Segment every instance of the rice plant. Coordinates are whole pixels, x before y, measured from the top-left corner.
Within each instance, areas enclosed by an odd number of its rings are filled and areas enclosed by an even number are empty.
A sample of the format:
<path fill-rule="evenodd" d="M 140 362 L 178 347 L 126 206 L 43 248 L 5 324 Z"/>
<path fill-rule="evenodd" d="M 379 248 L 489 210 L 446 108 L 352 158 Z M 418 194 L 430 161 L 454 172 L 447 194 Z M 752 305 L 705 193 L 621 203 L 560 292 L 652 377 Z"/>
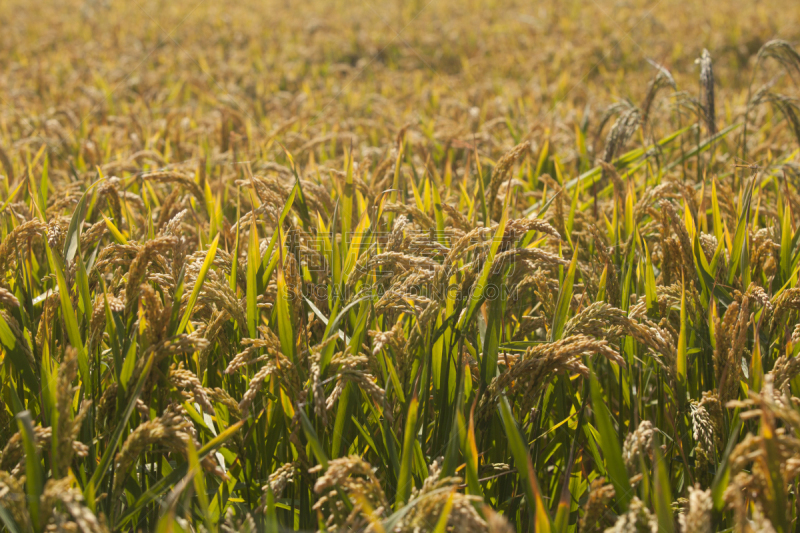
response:
<path fill-rule="evenodd" d="M 0 86 L 0 528 L 10 533 L 143 531 L 616 532 L 797 531 L 800 526 L 800 214 L 800 129 L 798 29 L 782 24 L 800 12 L 792 2 L 743 7 L 725 0 L 711 10 L 708 39 L 697 6 L 547 3 L 535 9 L 510 0 L 372 5 L 326 2 L 222 4 L 78 2 L 39 7 L 6 0 L 0 14 L 7 23 Z M 635 16 L 653 26 L 650 37 L 636 26 L 626 29 L 634 42 L 613 42 L 607 25 Z"/>

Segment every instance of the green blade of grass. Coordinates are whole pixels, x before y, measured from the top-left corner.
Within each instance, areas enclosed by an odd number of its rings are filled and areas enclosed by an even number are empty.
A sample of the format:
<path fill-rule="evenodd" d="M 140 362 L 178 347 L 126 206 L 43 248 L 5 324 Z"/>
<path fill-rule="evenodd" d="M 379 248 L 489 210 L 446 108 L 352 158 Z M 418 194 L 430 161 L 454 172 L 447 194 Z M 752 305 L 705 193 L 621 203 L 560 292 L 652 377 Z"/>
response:
<path fill-rule="evenodd" d="M 30 391 L 38 391 L 40 387 L 39 382 L 34 371 L 24 353 L 19 343 L 24 341 L 16 338 L 8 323 L 4 317 L 0 313 L 0 343 L 5 349 L 6 354 L 11 364 L 20 373 L 25 384 Z"/>
<path fill-rule="evenodd" d="M 605 459 L 606 467 L 609 477 L 615 489 L 617 503 L 622 511 L 627 510 L 633 492 L 622 455 L 622 450 L 618 440 L 618 434 L 613 425 L 601 387 L 590 366 L 590 382 L 592 405 L 595 417 L 595 423 L 599 432 L 600 444 Z"/>
<path fill-rule="evenodd" d="M 289 293 L 283 269 L 279 258 L 279 264 L 277 270 L 277 292 L 275 305 L 277 309 L 277 320 L 278 332 L 281 345 L 281 350 L 293 363 L 297 364 L 293 321 L 289 308 Z"/>
<path fill-rule="evenodd" d="M 652 444 L 653 446 L 653 458 L 655 474 L 654 479 L 654 495 L 656 514 L 659 532 L 670 533 L 674 532 L 673 515 L 671 507 L 672 503 L 672 499 L 670 487 L 670 480 L 667 473 L 667 469 L 664 458 L 661 452 L 659 433 L 654 431 Z"/>
<path fill-rule="evenodd" d="M 21 533 L 20 529 L 10 512 L 2 505 L 0 505 L 0 520 L 8 531 L 10 533 Z"/>
<path fill-rule="evenodd" d="M 177 329 L 174 335 L 179 335 L 183 333 L 188 323 L 195 305 L 206 276 L 213 263 L 216 254 L 219 237 L 218 234 L 212 242 L 206 254 L 206 257 L 202 265 L 197 278 L 185 310 Z"/>
<path fill-rule="evenodd" d="M 77 353 L 78 365 L 82 380 L 90 391 L 92 382 L 89 370 L 88 357 L 86 353 L 74 309 L 72 305 L 68 287 L 65 279 L 63 266 L 58 255 L 53 253 L 46 242 L 45 247 L 48 261 L 52 270 L 56 275 L 61 307 L 61 311 L 66 327 L 67 333 L 70 343 Z"/>
<path fill-rule="evenodd" d="M 453 505 L 455 491 L 451 491 L 450 495 L 447 498 L 432 533 L 445 533 L 447 530 L 447 525 Z"/>
<path fill-rule="evenodd" d="M 686 382 L 687 364 L 687 339 L 689 332 L 689 328 L 687 316 L 686 301 L 686 294 L 685 287 L 682 287 L 681 296 L 680 323 L 680 330 L 677 351 L 676 366 L 678 378 L 682 382 Z"/>
<path fill-rule="evenodd" d="M 497 228 L 489 251 L 486 258 L 482 271 L 471 292 L 467 310 L 458 322 L 458 329 L 462 329 L 471 322 L 473 315 L 478 307 L 485 300 L 485 296 L 484 292 L 486 287 L 488 278 L 491 272 L 495 256 L 502 241 L 508 219 L 508 212 L 505 211 Z"/>
<path fill-rule="evenodd" d="M 311 422 L 303 409 L 300 409 L 299 412 L 303 430 L 306 436 L 307 440 L 311 443 L 311 447 L 317 460 L 324 470 L 328 468 L 328 459 L 324 451 L 323 447 Z"/>
<path fill-rule="evenodd" d="M 188 473 L 188 463 L 182 463 L 169 474 L 153 484 L 133 502 L 118 521 L 115 527 L 122 528 L 146 506 L 183 478 Z M 203 459 L 215 449 L 219 447 L 238 431 L 244 424 L 245 420 L 240 420 L 226 429 L 199 449 L 197 453 L 199 461 Z"/>
<path fill-rule="evenodd" d="M 25 454 L 25 465 L 27 502 L 30 513 L 31 520 L 36 531 L 41 531 L 43 527 L 40 516 L 40 501 L 44 488 L 44 475 L 40 461 L 40 457 L 35 445 L 35 437 L 31 415 L 30 411 L 23 411 L 16 415 L 19 430 Z"/>
<path fill-rule="evenodd" d="M 750 214 L 750 207 L 752 195 L 756 180 L 753 178 L 745 191 L 738 222 L 730 253 L 730 262 L 728 274 L 728 284 L 732 283 L 742 256 Z"/>
<path fill-rule="evenodd" d="M 578 249 L 577 246 L 573 252 L 573 256 L 560 289 L 552 326 L 550 340 L 555 341 L 561 339 L 568 318 L 572 300 L 575 275 L 577 265 Z"/>
<path fill-rule="evenodd" d="M 81 227 L 84 221 L 88 207 L 87 202 L 89 198 L 89 194 L 96 185 L 102 181 L 101 178 L 90 185 L 83 193 L 74 211 L 69 224 L 64 244 L 63 256 L 66 263 L 70 263 L 79 249 L 81 231 Z"/>
<path fill-rule="evenodd" d="M 536 533 L 549 533 L 551 529 L 551 520 L 548 512 L 543 502 L 539 486 L 527 446 L 520 433 L 506 397 L 502 394 L 498 403 L 498 408 L 502 422 L 517 469 L 520 481 L 523 486 L 530 513 L 534 517 L 535 529 Z"/>
<path fill-rule="evenodd" d="M 463 412 L 459 409 L 456 421 L 458 425 L 458 430 L 461 442 L 461 448 L 465 463 L 465 468 L 468 494 L 483 497 L 484 495 L 480 483 L 478 473 L 478 456 L 477 445 L 475 441 L 474 419 L 471 414 L 469 425 L 466 423 Z"/>
<path fill-rule="evenodd" d="M 741 431 L 743 423 L 740 420 L 737 424 L 733 425 L 728 437 L 727 443 L 713 481 L 711 485 L 712 498 L 714 502 L 714 508 L 718 511 L 722 510 L 725 504 L 724 499 L 724 493 L 729 485 L 730 477 L 730 466 L 729 462 L 731 453 L 738 441 L 737 436 Z"/>
<path fill-rule="evenodd" d="M 247 281 L 246 294 L 246 313 L 248 333 L 251 338 L 257 338 L 257 328 L 259 320 L 257 302 L 258 291 L 257 284 L 257 273 L 261 261 L 259 247 L 258 233 L 255 215 L 253 211 L 251 220 L 250 235 L 247 256 L 247 270 L 246 277 Z"/>
<path fill-rule="evenodd" d="M 139 377 L 135 387 L 132 392 L 125 410 L 118 421 L 113 434 L 107 443 L 106 448 L 95 470 L 84 491 L 85 497 L 88 490 L 94 491 L 99 486 L 106 474 L 114 453 L 122 437 L 140 394 L 150 372 L 155 356 L 155 352 L 150 354 Z"/>
<path fill-rule="evenodd" d="M 413 447 L 416 437 L 415 433 L 417 420 L 417 414 L 418 402 L 416 398 L 412 398 L 407 410 L 402 452 L 401 456 L 400 471 L 398 477 L 398 486 L 394 506 L 396 510 L 405 505 L 411 492 L 411 488 L 413 481 L 411 476 Z"/>

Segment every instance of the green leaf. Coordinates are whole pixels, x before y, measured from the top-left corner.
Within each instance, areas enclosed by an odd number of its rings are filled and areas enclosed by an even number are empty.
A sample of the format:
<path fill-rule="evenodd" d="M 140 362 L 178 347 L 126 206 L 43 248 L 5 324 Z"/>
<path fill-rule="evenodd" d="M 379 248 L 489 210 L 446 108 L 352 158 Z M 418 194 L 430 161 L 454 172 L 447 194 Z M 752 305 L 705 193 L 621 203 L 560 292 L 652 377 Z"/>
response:
<path fill-rule="evenodd" d="M 414 449 L 414 443 L 416 439 L 416 429 L 418 402 L 416 397 L 410 401 L 406 418 L 403 446 L 401 458 L 401 466 L 398 478 L 398 486 L 395 501 L 395 509 L 398 509 L 406 503 L 411 492 L 411 488 L 413 481 L 411 476 L 412 460 Z"/>
<path fill-rule="evenodd" d="M 231 255 L 232 259 L 231 270 L 231 274 L 229 280 L 229 284 L 231 291 L 234 295 L 237 295 L 238 260 L 240 247 L 240 224 L 237 224 L 233 251 Z M 239 206 L 237 203 L 237 220 L 240 219 L 239 213 L 240 211 Z M 239 324 L 239 329 L 246 327 L 244 324 Z"/>
<path fill-rule="evenodd" d="M 340 454 L 341 446 L 344 432 L 345 424 L 347 420 L 347 412 L 353 391 L 354 386 L 351 382 L 347 382 L 337 402 L 337 412 L 334 423 L 333 435 L 331 441 L 331 457 L 338 458 Z"/>
<path fill-rule="evenodd" d="M 552 326 L 550 338 L 551 341 L 560 340 L 563 334 L 564 328 L 568 319 L 573 292 L 575 273 L 577 265 L 578 247 L 576 246 L 573 252 L 573 256 L 564 279 L 564 281 L 560 289 Z"/>
<path fill-rule="evenodd" d="M 353 232 L 351 241 L 346 255 L 342 274 L 343 282 L 346 283 L 356 265 L 359 256 L 368 242 L 370 222 L 367 210 L 362 215 L 356 228 Z"/>
<path fill-rule="evenodd" d="M 747 227 L 749 222 L 750 208 L 753 190 L 755 186 L 756 180 L 754 176 L 747 188 L 743 197 L 739 219 L 732 246 L 728 276 L 728 284 L 732 284 L 733 280 L 742 257 L 745 246 L 745 239 L 747 235 Z"/>
<path fill-rule="evenodd" d="M 784 472 L 782 466 L 782 453 L 777 442 L 773 417 L 762 417 L 760 430 L 764 452 L 766 469 L 769 474 L 765 480 L 764 499 L 771 504 L 770 518 L 777 531 L 781 533 L 790 533 L 789 525 L 786 520 L 787 514 L 787 505 L 791 498 L 786 492 L 786 483 L 784 479 Z"/>
<path fill-rule="evenodd" d="M 646 256 L 645 273 L 645 288 L 646 304 L 648 311 L 657 305 L 657 296 L 655 276 L 651 256 L 646 243 L 643 238 L 641 241 L 644 247 Z"/>
<path fill-rule="evenodd" d="M 51 269 L 56 275 L 59 292 L 62 316 L 65 323 L 69 340 L 72 347 L 76 350 L 79 370 L 83 382 L 90 391 L 92 380 L 89 372 L 88 357 L 84 348 L 83 342 L 75 313 L 72 305 L 68 287 L 65 279 L 63 266 L 58 255 L 53 253 L 45 239 L 45 246 L 46 252 Z"/>
<path fill-rule="evenodd" d="M 257 305 L 258 288 L 257 287 L 257 274 L 261 261 L 257 226 L 255 212 L 252 212 L 252 217 L 248 250 L 247 257 L 247 269 L 246 278 L 247 282 L 246 291 L 246 314 L 248 331 L 250 338 L 256 338 L 259 319 L 259 313 Z"/>
<path fill-rule="evenodd" d="M 536 476 L 527 446 L 520 433 L 505 395 L 501 395 L 498 404 L 498 408 L 502 422 L 517 469 L 519 477 L 524 489 L 530 512 L 534 518 L 536 533 L 549 533 L 551 529 L 551 521 L 547 509 L 544 505 Z"/>
<path fill-rule="evenodd" d="M 301 423 L 306 437 L 311 444 L 312 449 L 319 463 L 323 469 L 327 469 L 328 465 L 328 460 L 321 443 L 311 422 L 302 407 L 299 411 Z"/>
<path fill-rule="evenodd" d="M 261 288 L 268 286 L 272 270 L 276 267 L 279 253 L 274 259 L 272 256 L 276 245 L 283 246 L 286 238 L 283 232 L 277 230 L 283 227 L 284 221 L 290 212 L 299 191 L 299 184 L 296 183 L 285 203 L 278 220 L 276 228 L 272 235 L 266 251 L 261 259 L 263 271 L 263 276 L 261 280 Z M 280 242 L 277 241 L 280 236 Z"/>
<path fill-rule="evenodd" d="M 149 357 L 140 375 L 136 385 L 130 396 L 128 403 L 125 410 L 119 419 L 113 434 L 107 443 L 105 451 L 102 456 L 100 461 L 95 470 L 84 491 L 85 498 L 87 491 L 95 491 L 100 485 L 108 469 L 117 446 L 121 439 L 140 394 L 150 372 L 156 352 L 152 352 Z"/>
<path fill-rule="evenodd" d="M 36 531 L 40 531 L 42 528 L 40 513 L 40 499 L 42 495 L 44 487 L 44 476 L 38 452 L 35 445 L 35 438 L 32 418 L 30 412 L 26 410 L 19 413 L 16 416 L 20 435 L 22 439 L 25 457 L 26 488 L 28 504 L 31 520 Z"/>
<path fill-rule="evenodd" d="M 93 310 L 93 306 L 90 293 L 88 277 L 83 259 L 80 255 L 75 258 L 76 270 L 76 282 L 80 297 L 81 311 L 85 322 L 90 321 Z"/>
<path fill-rule="evenodd" d="M 174 335 L 179 335 L 183 333 L 189 321 L 192 312 L 195 305 L 206 276 L 213 263 L 216 253 L 219 238 L 218 234 L 212 242 L 207 252 L 206 257 L 202 265 L 195 283 L 194 287 L 180 323 Z"/>
<path fill-rule="evenodd" d="M 86 189 L 75 208 L 66 234 L 63 253 L 62 254 L 67 264 L 72 261 L 79 249 L 81 230 L 82 225 L 86 216 L 88 206 L 87 201 L 90 191 L 103 180 L 97 180 Z"/>
<path fill-rule="evenodd" d="M 277 320 L 278 332 L 281 346 L 281 350 L 292 362 L 296 364 L 294 331 L 292 315 L 289 309 L 289 293 L 282 265 L 279 264 L 277 271 L 277 292 L 275 305 L 277 309 Z"/>
<path fill-rule="evenodd" d="M 758 328 L 754 333 L 753 348 L 749 376 L 749 389 L 755 393 L 761 392 L 764 376 L 764 374 Z"/>
<path fill-rule="evenodd" d="M 0 313 L 0 343 L 4 347 L 9 360 L 15 369 L 19 371 L 25 384 L 30 391 L 38 391 L 40 387 L 39 382 L 30 363 L 19 344 L 21 342 L 25 342 L 24 339 L 17 339 L 4 317 Z"/>
<path fill-rule="evenodd" d="M 632 245 L 629 249 L 624 272 L 624 280 L 621 289 L 622 294 L 621 303 L 621 307 L 623 311 L 628 312 L 630 305 L 630 296 L 635 291 L 635 287 L 633 285 L 633 274 L 635 267 L 636 247 Z"/>
<path fill-rule="evenodd" d="M 650 146 L 633 150 L 619 157 L 615 163 L 619 166 L 625 166 L 629 163 L 650 153 L 654 148 L 666 146 L 685 133 L 694 127 L 690 125 L 672 133 Z M 579 185 L 585 188 L 594 184 L 596 179 L 600 177 L 602 173 L 602 167 L 598 165 L 574 178 L 566 182 L 563 188 L 569 190 Z M 728 132 L 727 128 L 718 134 L 719 137 Z M 711 142 L 700 145 L 706 149 Z M 592 178 L 591 180 L 586 178 Z"/>
<path fill-rule="evenodd" d="M 781 223 L 780 261 L 782 278 L 784 282 L 789 279 L 792 269 L 791 261 L 792 259 L 792 242 L 793 232 L 791 227 L 792 223 L 791 204 L 787 201 L 783 211 Z"/>
<path fill-rule="evenodd" d="M 626 511 L 631 498 L 634 493 L 629 480 L 617 434 L 608 411 L 608 407 L 600 385 L 590 366 L 590 381 L 592 405 L 595 419 L 595 424 L 599 433 L 599 443 L 605 459 L 607 473 L 615 489 L 616 499 L 622 511 Z"/>
<path fill-rule="evenodd" d="M 19 528 L 10 512 L 2 505 L 0 505 L 0 520 L 8 531 L 10 533 L 21 533 Z"/>
<path fill-rule="evenodd" d="M 353 169 L 352 152 L 345 152 L 345 183 L 342 192 L 341 228 L 342 234 L 342 243 L 343 249 L 347 249 L 347 244 L 350 237 L 350 233 L 352 221 L 352 212 L 354 188 L 353 175 Z"/>
<path fill-rule="evenodd" d="M 266 518 L 265 529 L 266 533 L 279 533 L 280 529 L 279 528 L 276 509 L 274 494 L 269 483 L 266 487 L 266 501 L 265 510 Z"/>
<path fill-rule="evenodd" d="M 488 386 L 492 379 L 496 378 L 497 370 L 497 363 L 499 347 L 502 335 L 503 323 L 506 302 L 505 293 L 502 289 L 499 292 L 499 297 L 494 299 L 486 304 L 488 308 L 488 315 L 487 326 L 484 338 L 483 354 L 481 360 L 481 373 L 484 385 Z"/>
<path fill-rule="evenodd" d="M 169 335 L 174 335 L 179 323 L 178 318 L 180 311 L 182 299 L 185 288 L 185 264 L 179 272 L 173 296 L 172 307 L 170 316 L 170 320 L 168 328 Z M 116 328 L 118 332 L 124 332 L 125 330 L 121 325 Z M 122 352 L 126 351 L 123 347 Z"/>
<path fill-rule="evenodd" d="M 477 146 L 476 146 L 474 154 L 475 158 L 476 168 L 478 173 L 477 180 L 479 187 L 479 196 L 483 218 L 483 225 L 488 227 L 491 224 L 490 215 L 492 208 L 494 199 L 492 199 L 487 202 L 484 179 L 480 162 L 480 156 L 478 155 Z"/>
<path fill-rule="evenodd" d="M 26 180 L 21 180 L 17 186 L 14 190 L 8 197 L 4 203 L 0 207 L 0 212 L 4 212 L 7 206 L 12 202 L 23 186 L 27 184 Z"/>
<path fill-rule="evenodd" d="M 467 484 L 467 493 L 471 495 L 479 496 L 483 498 L 483 494 L 478 475 L 478 464 L 479 454 L 476 446 L 473 415 L 470 415 L 469 425 L 466 423 L 463 412 L 459 409 L 457 415 L 457 422 L 460 439 L 462 443 L 461 447 L 464 458 Z"/>
<path fill-rule="evenodd" d="M 570 206 L 568 217 L 565 223 L 565 228 L 567 233 L 564 237 L 571 241 L 571 235 L 576 211 L 578 204 L 578 195 L 580 188 L 580 183 L 578 183 L 573 193 L 573 197 Z"/>
<path fill-rule="evenodd" d="M 101 212 L 101 216 L 102 216 L 110 232 L 114 238 L 117 243 L 123 245 L 127 245 L 128 242 L 126 238 L 111 220 L 106 217 Z"/>
<path fill-rule="evenodd" d="M 446 246 L 444 219 L 441 197 L 437 186 L 433 185 L 431 188 L 433 197 L 435 219 L 436 225 L 436 238 L 439 243 Z"/>
<path fill-rule="evenodd" d="M 701 249 L 699 241 L 699 235 L 695 233 L 694 248 L 694 252 L 695 264 L 700 275 L 701 283 L 720 301 L 727 306 L 734 300 L 726 288 L 722 285 L 717 283 L 712 272 L 715 272 L 719 254 L 722 250 L 724 245 L 724 239 L 719 241 L 717 249 L 710 265 L 706 260 L 704 252 Z"/>
<path fill-rule="evenodd" d="M 119 520 L 116 525 L 117 528 L 123 528 L 127 522 L 137 515 L 143 508 L 162 494 L 170 487 L 179 482 L 188 473 L 188 463 L 182 463 L 168 474 L 150 486 L 147 491 L 140 495 Z M 220 446 L 238 431 L 244 424 L 246 420 L 240 420 L 226 429 L 213 439 L 209 441 L 198 450 L 198 459 L 202 460 L 214 450 Z"/>
<path fill-rule="evenodd" d="M 469 324 L 476 310 L 483 302 L 485 298 L 484 292 L 486 287 L 488 278 L 491 272 L 495 256 L 500 245 L 503 239 L 508 218 L 508 212 L 504 211 L 503 215 L 495 233 L 489 252 L 484 263 L 482 271 L 471 292 L 469 303 L 466 313 L 463 314 L 458 324 L 458 329 L 463 330 L 467 324 Z"/>
<path fill-rule="evenodd" d="M 687 366 L 687 337 L 689 333 L 688 329 L 689 329 L 687 317 L 686 302 L 686 295 L 685 286 L 682 286 L 680 320 L 680 330 L 677 351 L 677 362 L 676 360 L 677 372 L 679 381 L 684 382 L 686 381 Z"/>
<path fill-rule="evenodd" d="M 678 167 L 685 162 L 699 154 L 704 152 L 711 148 L 716 141 L 722 138 L 740 126 L 743 122 L 737 122 L 719 131 L 716 135 L 709 137 L 704 141 L 696 146 L 692 149 L 687 151 L 666 166 L 665 171 L 668 171 Z M 697 125 L 693 125 L 683 129 L 680 133 L 684 132 L 695 127 Z"/>
<path fill-rule="evenodd" d="M 200 464 L 199 456 L 195 447 L 193 439 L 189 438 L 187 445 L 187 455 L 192 479 L 197 497 L 203 524 L 210 533 L 215 533 L 217 530 L 216 525 L 211 519 L 209 513 L 209 503 L 205 480 L 204 472 Z"/>
<path fill-rule="evenodd" d="M 447 530 L 447 523 L 449 519 L 453 504 L 455 491 L 454 489 L 449 495 L 441 511 L 440 515 L 434 528 L 433 533 L 445 533 Z"/>
<path fill-rule="evenodd" d="M 711 201 L 712 205 L 713 227 L 717 241 L 720 243 L 724 241 L 724 226 L 722 222 L 721 213 L 718 200 L 716 182 L 716 178 L 712 180 Z"/>
<path fill-rule="evenodd" d="M 670 533 L 674 532 L 673 516 L 671 508 L 672 499 L 670 487 L 670 480 L 667 472 L 666 463 L 661 452 L 659 433 L 654 431 L 652 440 L 653 450 L 653 457 L 655 474 L 654 477 L 654 495 L 656 514 L 659 532 Z"/>

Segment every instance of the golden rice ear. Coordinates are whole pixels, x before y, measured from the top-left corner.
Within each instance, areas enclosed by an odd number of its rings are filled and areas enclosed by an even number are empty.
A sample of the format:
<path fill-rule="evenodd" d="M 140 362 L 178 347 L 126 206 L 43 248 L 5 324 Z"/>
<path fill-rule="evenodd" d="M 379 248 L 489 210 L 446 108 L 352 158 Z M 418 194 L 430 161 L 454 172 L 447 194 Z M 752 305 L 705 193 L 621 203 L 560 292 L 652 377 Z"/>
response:
<path fill-rule="evenodd" d="M 583 509 L 583 515 L 580 519 L 580 524 L 581 530 L 590 533 L 598 533 L 604 531 L 609 524 L 611 519 L 609 511 L 609 507 L 615 494 L 613 485 L 605 482 L 605 477 L 598 477 L 590 483 L 588 498 Z"/>
<path fill-rule="evenodd" d="M 647 126 L 649 121 L 652 107 L 659 91 L 666 88 L 670 88 L 676 91 L 677 85 L 671 73 L 663 66 L 651 60 L 647 60 L 657 71 L 656 75 L 649 84 L 647 94 L 641 107 L 642 121 L 642 126 Z"/>
<path fill-rule="evenodd" d="M 786 70 L 800 75 L 800 54 L 796 50 L 788 41 L 780 39 L 776 39 L 767 42 L 760 48 L 756 57 L 756 69 L 766 58 L 772 58 L 778 61 L 783 67 Z"/>
<path fill-rule="evenodd" d="M 796 141 L 800 144 L 800 106 L 796 99 L 782 94 L 777 94 L 766 90 L 758 91 L 752 101 L 754 106 L 765 102 L 770 104 L 783 115 L 790 127 L 795 137 Z"/>
<path fill-rule="evenodd" d="M 115 458 L 115 467 L 119 474 L 115 478 L 115 490 L 120 490 L 125 479 L 128 468 L 138 459 L 139 455 L 151 445 L 157 443 L 179 451 L 184 451 L 188 440 L 193 438 L 193 427 L 186 417 L 186 413 L 183 408 L 173 404 L 167 407 L 163 414 L 156 419 L 140 424 L 125 440 Z"/>
<path fill-rule="evenodd" d="M 499 160 L 493 169 L 489 186 L 487 198 L 490 204 L 490 219 L 497 219 L 499 214 L 495 205 L 498 203 L 497 194 L 501 186 L 508 176 L 515 162 L 524 155 L 530 152 L 530 142 L 523 142 L 516 146 L 508 152 Z"/>
<path fill-rule="evenodd" d="M 634 107 L 630 107 L 622 113 L 614 123 L 606 138 L 605 147 L 602 159 L 607 163 L 611 163 L 621 148 L 623 148 L 640 124 L 641 120 L 641 115 L 639 110 Z"/>

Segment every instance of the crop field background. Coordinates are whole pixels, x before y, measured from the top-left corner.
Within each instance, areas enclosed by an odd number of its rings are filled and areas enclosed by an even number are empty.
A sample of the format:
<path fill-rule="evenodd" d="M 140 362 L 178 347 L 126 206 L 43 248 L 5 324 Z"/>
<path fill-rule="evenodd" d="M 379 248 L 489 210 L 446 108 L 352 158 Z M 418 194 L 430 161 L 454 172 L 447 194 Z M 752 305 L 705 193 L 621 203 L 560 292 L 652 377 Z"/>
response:
<path fill-rule="evenodd" d="M 0 530 L 10 533 L 140 531 L 213 533 L 299 531 L 442 532 L 799 532 L 800 524 L 800 11 L 797 1 L 758 2 L 433 0 L 394 1 L 43 1 L 0 0 Z"/>

